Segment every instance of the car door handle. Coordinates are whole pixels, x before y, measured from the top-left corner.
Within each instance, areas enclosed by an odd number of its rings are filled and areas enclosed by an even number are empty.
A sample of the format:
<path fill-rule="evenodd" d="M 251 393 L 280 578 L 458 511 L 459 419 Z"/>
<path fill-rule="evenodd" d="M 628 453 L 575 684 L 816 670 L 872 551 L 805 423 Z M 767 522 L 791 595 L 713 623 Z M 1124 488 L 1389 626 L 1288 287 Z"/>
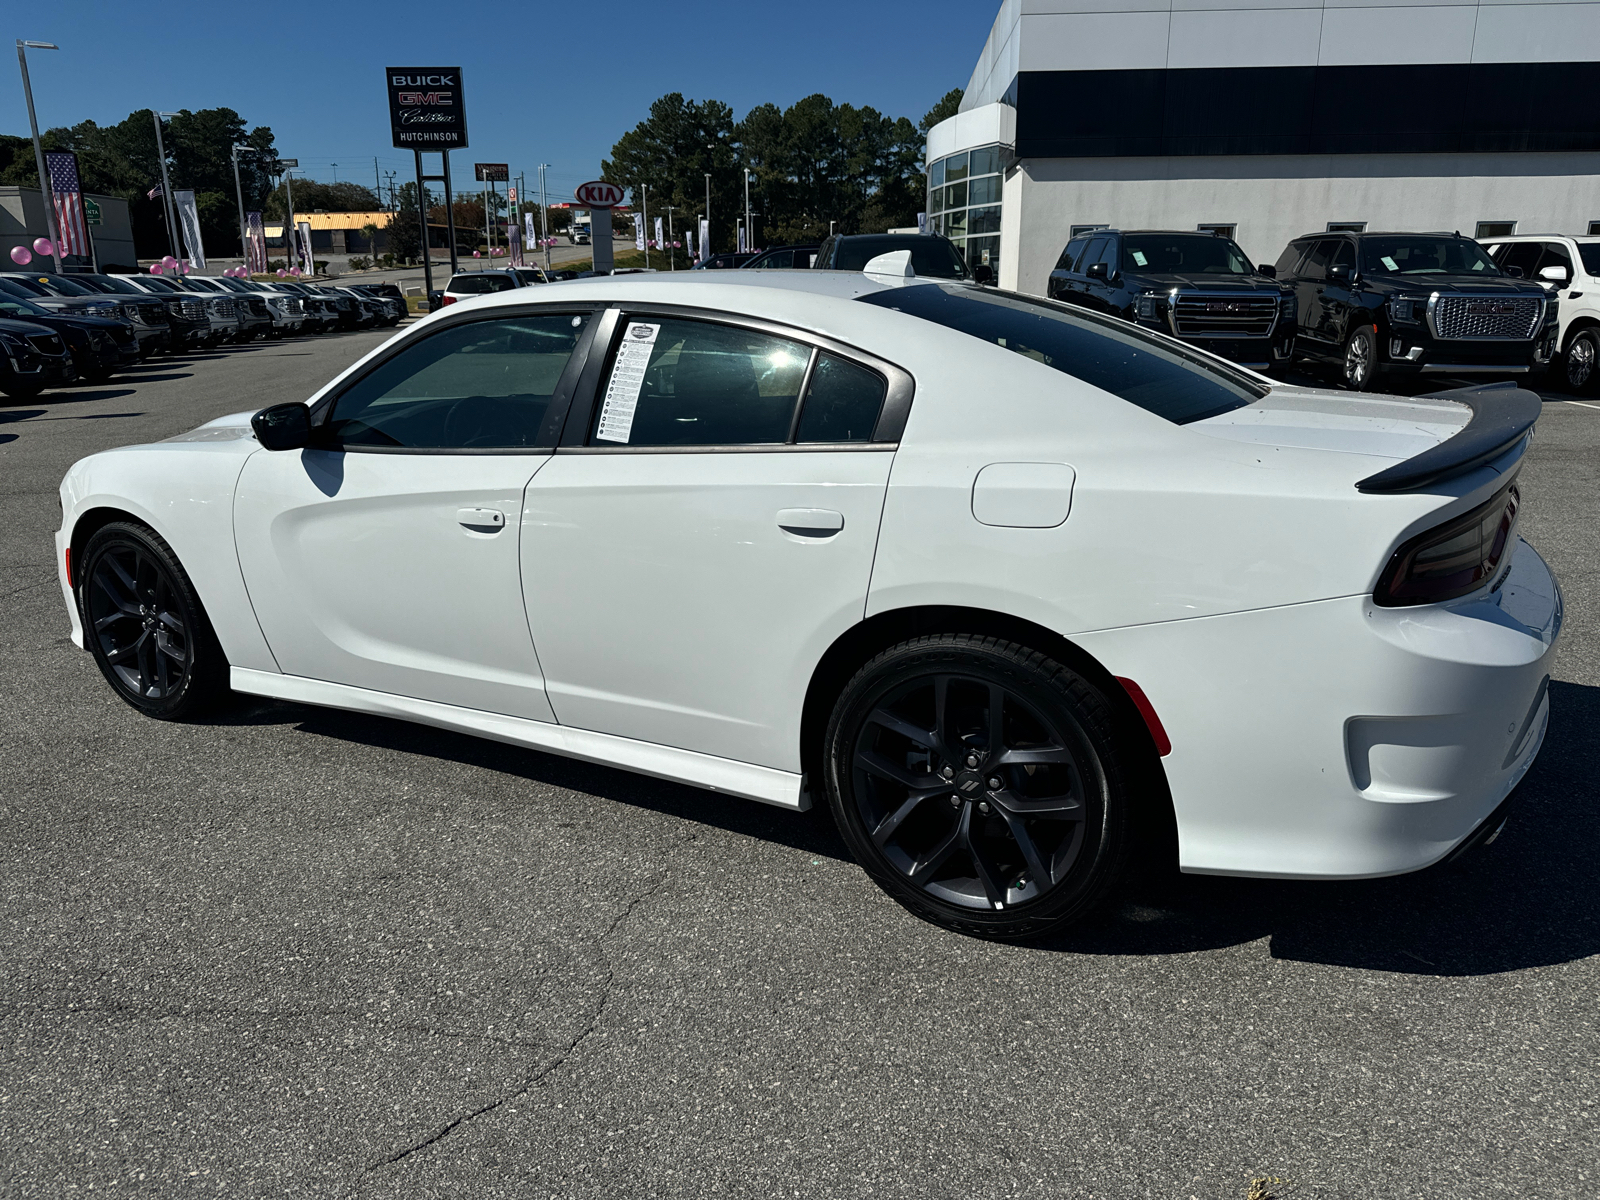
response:
<path fill-rule="evenodd" d="M 475 533 L 497 533 L 505 526 L 506 520 L 505 515 L 500 510 L 477 508 L 463 508 L 457 510 L 456 517 L 459 524 Z"/>
<path fill-rule="evenodd" d="M 844 528 L 844 515 L 836 510 L 797 508 L 780 510 L 777 518 L 779 527 L 786 532 L 799 537 L 820 538 L 832 537 Z"/>

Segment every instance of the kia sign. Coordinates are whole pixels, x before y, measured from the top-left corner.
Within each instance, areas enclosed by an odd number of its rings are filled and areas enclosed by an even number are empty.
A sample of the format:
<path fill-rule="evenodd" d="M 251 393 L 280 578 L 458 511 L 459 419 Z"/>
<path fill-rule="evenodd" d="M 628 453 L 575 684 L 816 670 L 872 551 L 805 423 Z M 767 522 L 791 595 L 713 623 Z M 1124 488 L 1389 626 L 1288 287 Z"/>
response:
<path fill-rule="evenodd" d="M 610 208 L 621 204 L 624 198 L 624 191 L 619 185 L 598 181 L 594 181 L 580 185 L 575 192 L 575 197 L 581 206 L 591 208 Z"/>
<path fill-rule="evenodd" d="M 406 68 L 391 67 L 385 71 L 394 147 L 419 151 L 445 151 L 468 146 L 460 67 Z"/>

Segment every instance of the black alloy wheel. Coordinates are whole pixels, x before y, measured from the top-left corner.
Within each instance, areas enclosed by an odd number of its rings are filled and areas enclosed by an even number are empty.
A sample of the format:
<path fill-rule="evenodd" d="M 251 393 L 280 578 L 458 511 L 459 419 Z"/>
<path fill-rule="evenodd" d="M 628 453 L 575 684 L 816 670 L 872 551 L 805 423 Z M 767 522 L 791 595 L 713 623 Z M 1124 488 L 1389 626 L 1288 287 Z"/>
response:
<path fill-rule="evenodd" d="M 1600 333 L 1590 327 L 1578 332 L 1570 341 L 1563 357 L 1565 384 L 1569 391 L 1582 394 L 1592 391 L 1597 381 L 1597 371 L 1600 367 Z"/>
<path fill-rule="evenodd" d="M 839 698 L 826 737 L 827 794 L 836 822 L 859 862 L 890 895 L 917 915 L 962 932 L 998 939 L 1038 937 L 1081 918 L 1101 900 L 1121 873 L 1128 841 L 1128 807 L 1109 705 L 1095 688 L 1069 668 L 1023 646 L 969 634 L 917 638 L 885 651 L 863 667 Z"/>
<path fill-rule="evenodd" d="M 1375 328 L 1369 325 L 1364 325 L 1357 328 L 1351 335 L 1347 343 L 1343 365 L 1343 381 L 1350 388 L 1363 392 L 1370 385 L 1374 371 L 1378 349 Z"/>
<path fill-rule="evenodd" d="M 118 695 L 145 714 L 162 719 L 183 719 L 212 706 L 226 690 L 227 664 L 192 584 L 163 539 L 143 526 L 119 522 L 102 527 L 89 541 L 76 582 L 86 641 L 95 661 Z"/>

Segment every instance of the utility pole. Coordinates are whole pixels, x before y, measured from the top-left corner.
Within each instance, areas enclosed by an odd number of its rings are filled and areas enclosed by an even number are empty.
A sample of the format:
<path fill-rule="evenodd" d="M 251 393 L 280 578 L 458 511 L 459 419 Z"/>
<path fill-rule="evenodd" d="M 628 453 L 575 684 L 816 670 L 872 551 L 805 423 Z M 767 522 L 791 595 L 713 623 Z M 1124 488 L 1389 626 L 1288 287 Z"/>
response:
<path fill-rule="evenodd" d="M 382 200 L 382 187 L 381 176 L 379 171 L 378 160 L 376 156 L 373 157 L 374 168 L 376 195 L 381 206 Z"/>
<path fill-rule="evenodd" d="M 702 243 L 702 260 L 710 258 L 710 250 L 709 245 L 710 241 L 711 201 L 711 173 L 707 172 L 705 176 L 706 186 L 706 200 L 705 211 L 706 233 Z"/>
<path fill-rule="evenodd" d="M 174 258 L 180 257 L 174 205 L 169 178 L 162 134 L 163 118 L 177 114 L 153 111 L 153 115 L 163 186 L 163 208 L 166 218 L 171 253 Z"/>
<path fill-rule="evenodd" d="M 297 256 L 295 252 L 296 234 L 292 196 L 292 168 L 285 171 L 286 203 L 287 216 L 284 228 L 286 255 L 286 262 L 290 268 L 295 266 Z"/>
<path fill-rule="evenodd" d="M 650 234 L 648 214 L 647 185 L 641 183 L 641 217 L 643 225 L 644 237 L 645 268 L 649 270 L 649 250 Z"/>
<path fill-rule="evenodd" d="M 749 192 L 749 183 L 751 172 L 747 167 L 743 171 L 744 181 L 744 207 L 745 215 L 744 222 L 746 242 L 746 251 L 754 251 Z"/>
<path fill-rule="evenodd" d="M 668 243 L 667 250 L 669 254 L 669 270 L 675 271 L 675 250 L 672 244 L 675 239 L 673 220 L 674 206 L 668 204 L 667 208 L 668 216 Z"/>
<path fill-rule="evenodd" d="M 35 152 L 41 191 L 52 248 L 56 274 L 61 274 L 61 260 L 59 236 L 50 182 L 45 166 L 35 112 L 26 60 L 26 49 L 59 49 L 52 43 L 17 39 L 16 43 Z"/>

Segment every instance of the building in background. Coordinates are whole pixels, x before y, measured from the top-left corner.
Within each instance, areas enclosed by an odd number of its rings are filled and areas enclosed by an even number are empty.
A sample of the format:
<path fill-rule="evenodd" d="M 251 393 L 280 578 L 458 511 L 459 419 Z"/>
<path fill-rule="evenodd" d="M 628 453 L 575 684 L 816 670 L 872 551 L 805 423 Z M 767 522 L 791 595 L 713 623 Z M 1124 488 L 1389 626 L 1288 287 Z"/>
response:
<path fill-rule="evenodd" d="M 995 265 L 1000 286 L 1039 294 L 1070 235 L 1094 227 L 1227 230 L 1258 261 L 1273 262 L 1294 236 L 1327 229 L 1456 230 L 1472 235 L 1600 232 L 1600 2 L 1549 3 L 1489 2 L 1441 6 L 1361 0 L 1223 0 L 1205 9 L 1169 0 L 1004 0 L 957 114 L 929 131 L 927 143 L 929 227 L 964 245 L 970 262 Z"/>
<path fill-rule="evenodd" d="M 135 268 L 137 264 L 128 204 L 120 198 L 86 194 L 84 198 L 88 232 L 93 242 L 101 268 L 118 267 Z M 0 185 L 0 261 L 6 269 L 16 269 L 9 255 L 14 247 L 23 246 L 32 251 L 33 242 L 40 237 L 50 237 L 44 198 L 38 189 Z M 63 260 L 64 271 L 93 269 L 89 257 L 73 255 Z M 35 255 L 28 268 L 53 272 L 55 264 L 50 256 Z"/>

